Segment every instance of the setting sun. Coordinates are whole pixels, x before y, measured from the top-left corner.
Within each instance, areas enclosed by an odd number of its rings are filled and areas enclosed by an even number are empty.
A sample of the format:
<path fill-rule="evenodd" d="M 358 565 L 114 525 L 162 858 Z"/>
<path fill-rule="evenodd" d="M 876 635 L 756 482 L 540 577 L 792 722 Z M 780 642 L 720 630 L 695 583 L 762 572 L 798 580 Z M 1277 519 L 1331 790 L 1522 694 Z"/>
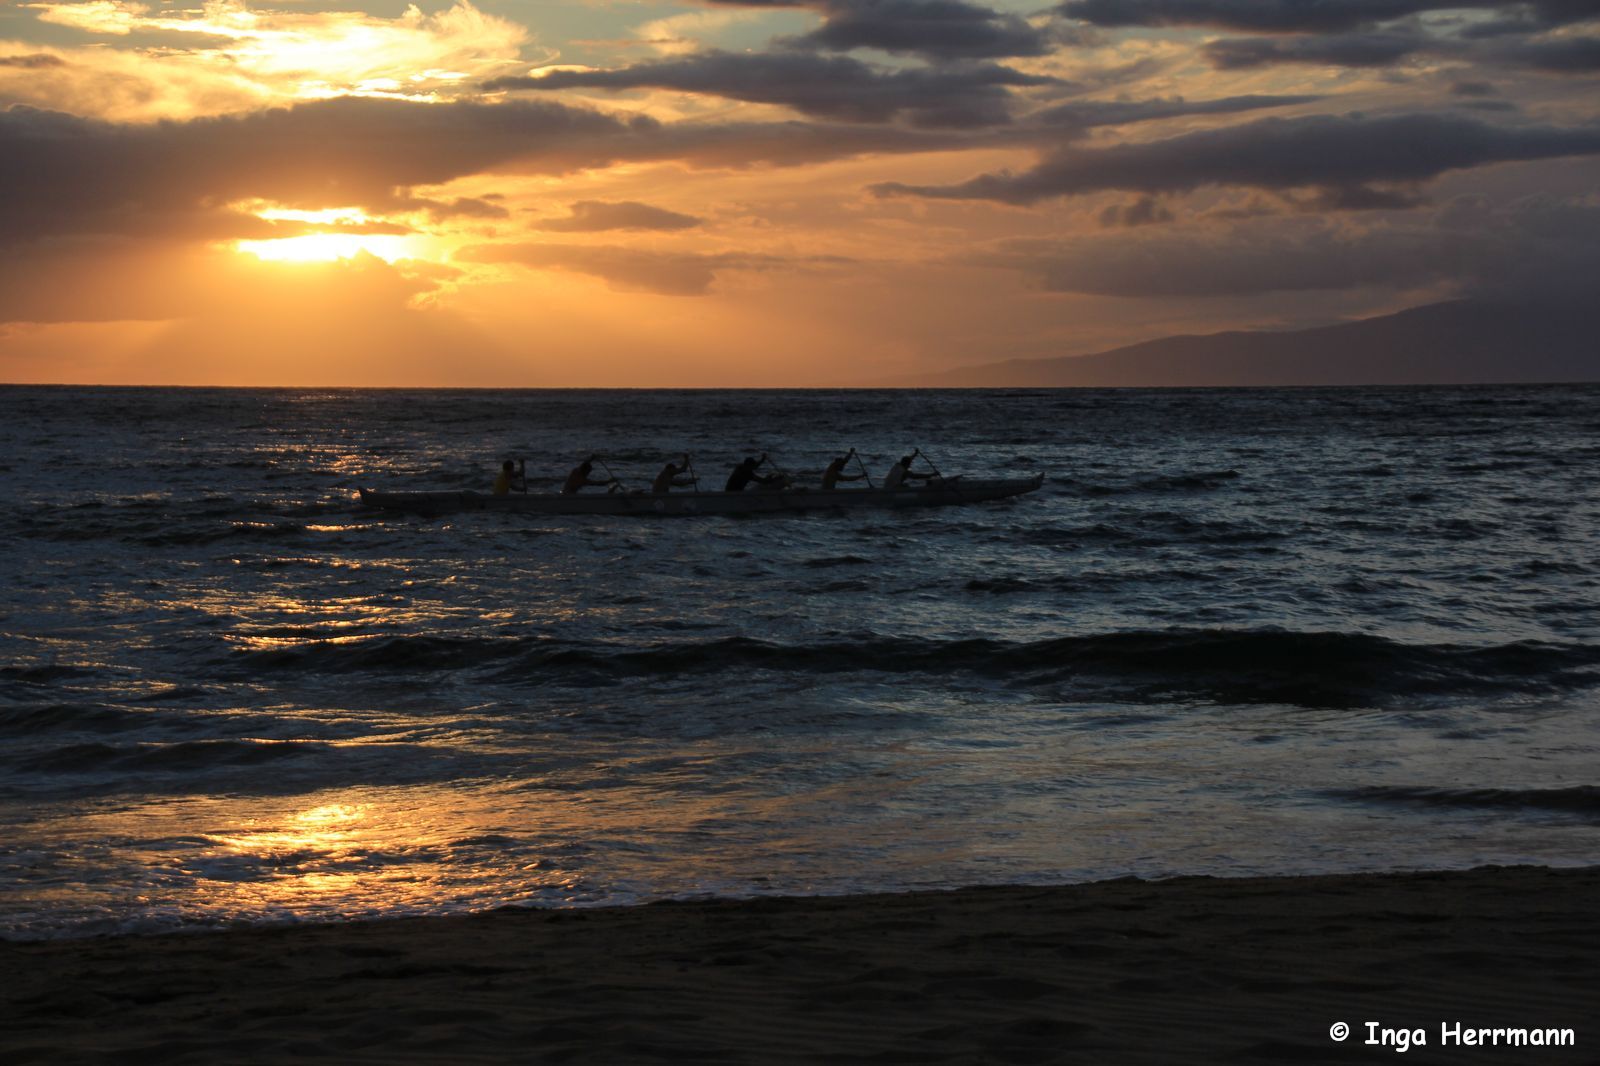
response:
<path fill-rule="evenodd" d="M 234 241 L 234 250 L 252 255 L 264 261 L 295 263 L 320 263 L 352 258 L 366 254 L 390 263 L 418 257 L 417 234 L 374 231 L 404 229 L 383 219 L 376 218 L 356 207 L 339 207 L 316 210 L 303 210 L 258 204 L 240 206 L 258 218 L 273 222 L 284 222 L 340 228 L 334 231 L 306 233 L 279 238 Z"/>
<path fill-rule="evenodd" d="M 265 240 L 238 241 L 235 247 L 238 251 L 250 254 L 266 261 L 299 263 L 326 262 L 352 258 L 364 253 L 391 263 L 415 256 L 415 251 L 410 246 L 412 237 L 386 234 L 314 233 L 295 237 Z"/>

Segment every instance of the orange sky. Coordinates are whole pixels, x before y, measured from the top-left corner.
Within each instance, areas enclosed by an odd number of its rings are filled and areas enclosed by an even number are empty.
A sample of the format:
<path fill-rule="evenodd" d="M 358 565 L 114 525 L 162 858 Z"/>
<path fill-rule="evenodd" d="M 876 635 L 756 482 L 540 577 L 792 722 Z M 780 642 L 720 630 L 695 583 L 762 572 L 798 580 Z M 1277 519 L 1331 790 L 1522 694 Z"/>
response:
<path fill-rule="evenodd" d="M 0 6 L 0 380 L 15 382 L 349 385 L 847 385 L 1011 358 L 1085 353 L 1170 333 L 1315 325 L 1462 295 L 1541 295 L 1591 287 L 1600 274 L 1600 13 L 1579 0 L 1439 6 L 1426 0 L 1068 0 L 1056 7 L 954 0 L 467 3 L 69 0 Z"/>

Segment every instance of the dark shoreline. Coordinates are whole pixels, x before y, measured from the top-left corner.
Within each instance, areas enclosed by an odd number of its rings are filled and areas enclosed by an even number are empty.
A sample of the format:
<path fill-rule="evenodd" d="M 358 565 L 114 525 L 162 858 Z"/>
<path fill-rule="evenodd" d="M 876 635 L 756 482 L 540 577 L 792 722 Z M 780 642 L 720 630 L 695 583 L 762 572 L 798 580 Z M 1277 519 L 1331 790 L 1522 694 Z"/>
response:
<path fill-rule="evenodd" d="M 1424 1061 L 1592 1061 L 1600 1033 L 1600 868 L 1484 867 L 1470 871 L 1225 879 L 1122 880 L 1070 886 L 977 888 L 950 892 L 673 903 L 597 910 L 503 910 L 477 915 L 0 945 L 5 982 L 0 1061 L 31 1062 L 529 1061 L 568 1062 L 1349 1062 L 1398 1049 L 1366 1045 L 1367 1022 L 1426 1033 L 1407 1053 Z M 1573 1028 L 1576 1047 L 1439 1047 L 1440 1024 Z M 1341 1020 L 1354 1030 L 1344 1043 L 1328 1035 Z"/>

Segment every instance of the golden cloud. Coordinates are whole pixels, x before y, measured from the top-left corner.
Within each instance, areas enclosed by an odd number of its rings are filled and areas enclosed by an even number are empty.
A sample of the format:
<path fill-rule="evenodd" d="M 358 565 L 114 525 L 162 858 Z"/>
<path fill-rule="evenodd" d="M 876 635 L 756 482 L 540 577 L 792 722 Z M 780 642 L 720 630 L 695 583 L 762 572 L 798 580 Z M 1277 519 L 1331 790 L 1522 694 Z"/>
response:
<path fill-rule="evenodd" d="M 140 49 L 58 48 L 47 53 L 62 62 L 47 70 L 0 70 L 0 91 L 9 99 L 113 120 L 136 121 L 209 115 L 289 101 L 355 95 L 427 100 L 451 99 L 467 93 L 483 78 L 527 68 L 528 31 L 518 24 L 480 11 L 468 0 L 428 15 L 414 5 L 393 19 L 356 12 L 298 12 L 253 8 L 241 0 L 212 0 L 199 9 L 151 11 L 146 5 L 110 0 L 29 3 L 40 19 L 97 35 L 148 35 L 154 44 Z"/>

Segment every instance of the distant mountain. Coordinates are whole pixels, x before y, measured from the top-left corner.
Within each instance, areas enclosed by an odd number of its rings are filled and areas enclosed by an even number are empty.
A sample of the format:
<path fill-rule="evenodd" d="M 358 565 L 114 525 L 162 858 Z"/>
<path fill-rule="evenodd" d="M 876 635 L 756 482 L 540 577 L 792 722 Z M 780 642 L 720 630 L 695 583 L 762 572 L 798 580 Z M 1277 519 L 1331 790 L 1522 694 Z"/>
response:
<path fill-rule="evenodd" d="M 898 378 L 893 384 L 924 387 L 1189 386 L 1441 384 L 1600 381 L 1600 313 L 1593 307 L 1455 301 L 1424 306 L 1385 316 L 1314 329 L 1279 332 L 1236 332 L 1175 336 L 1084 356 L 1010 361 L 967 367 L 919 378 Z"/>

